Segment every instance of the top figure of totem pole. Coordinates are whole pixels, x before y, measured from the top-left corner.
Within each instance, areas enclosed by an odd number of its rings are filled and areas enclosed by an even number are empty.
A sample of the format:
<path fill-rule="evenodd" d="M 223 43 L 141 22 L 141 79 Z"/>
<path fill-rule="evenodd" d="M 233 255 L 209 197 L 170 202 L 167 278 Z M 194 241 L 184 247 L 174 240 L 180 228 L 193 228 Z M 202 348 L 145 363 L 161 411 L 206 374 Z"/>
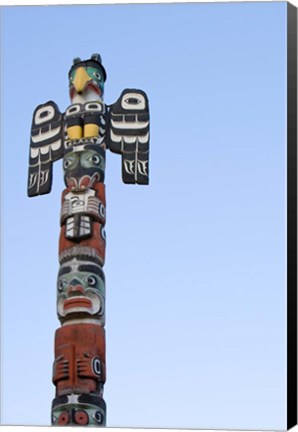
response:
<path fill-rule="evenodd" d="M 28 196 L 32 197 L 49 193 L 52 185 L 52 163 L 63 157 L 64 180 L 66 187 L 62 194 L 62 204 L 60 217 L 59 262 L 60 266 L 57 281 L 57 314 L 61 324 L 55 335 L 55 355 L 52 380 L 57 390 L 52 405 L 52 425 L 106 426 L 106 405 L 102 395 L 106 377 L 105 344 L 105 277 L 102 269 L 105 261 L 105 241 L 106 205 L 104 180 L 105 170 L 105 153 L 107 149 L 122 156 L 122 178 L 124 183 L 148 185 L 149 143 L 149 115 L 148 98 L 142 90 L 125 89 L 114 104 L 106 105 L 103 100 L 106 73 L 99 54 L 94 54 L 87 60 L 75 59 L 69 73 L 69 91 L 71 104 L 62 115 L 53 100 L 39 106 L 34 110 L 31 132 L 28 181 Z"/>

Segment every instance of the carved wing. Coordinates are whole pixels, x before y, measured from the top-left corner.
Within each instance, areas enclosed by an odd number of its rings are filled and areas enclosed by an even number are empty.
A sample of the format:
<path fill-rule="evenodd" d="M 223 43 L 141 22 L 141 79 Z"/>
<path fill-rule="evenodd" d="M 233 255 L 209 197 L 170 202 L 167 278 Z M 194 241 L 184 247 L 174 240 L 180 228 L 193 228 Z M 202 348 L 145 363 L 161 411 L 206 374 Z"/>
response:
<path fill-rule="evenodd" d="M 28 184 L 27 192 L 29 197 L 50 193 L 52 184 L 52 163 L 63 156 L 63 139 L 64 133 L 63 120 L 63 116 L 60 112 L 57 106 L 52 100 L 39 106 L 34 110 L 31 132 L 29 163 Z"/>
<path fill-rule="evenodd" d="M 107 138 L 107 145 L 111 151 L 122 155 L 122 178 L 124 183 L 149 184 L 149 107 L 147 95 L 143 91 L 134 89 L 125 89 L 122 93 L 117 102 L 109 107 L 109 116 Z"/>

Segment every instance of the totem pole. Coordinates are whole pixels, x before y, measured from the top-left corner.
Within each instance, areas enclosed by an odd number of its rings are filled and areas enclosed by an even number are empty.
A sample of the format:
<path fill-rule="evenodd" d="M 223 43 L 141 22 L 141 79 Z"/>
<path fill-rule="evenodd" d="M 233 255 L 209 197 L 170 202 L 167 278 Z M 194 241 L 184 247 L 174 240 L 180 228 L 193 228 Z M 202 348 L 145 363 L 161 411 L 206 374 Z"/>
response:
<path fill-rule="evenodd" d="M 62 115 L 53 100 L 41 105 L 34 110 L 31 132 L 28 183 L 28 197 L 50 193 L 52 183 L 52 163 L 63 157 L 64 180 L 66 187 L 62 194 L 62 203 L 60 219 L 59 258 L 60 265 L 57 284 L 57 314 L 61 324 L 55 335 L 55 358 L 53 368 L 53 382 L 56 387 L 56 393 L 52 405 L 52 425 L 106 426 L 106 405 L 102 395 L 106 377 L 105 344 L 105 278 L 103 270 L 105 259 L 105 237 L 106 207 L 104 177 L 105 173 L 105 150 L 109 149 L 122 156 L 122 178 L 124 183 L 137 184 L 148 184 L 149 143 L 149 112 L 147 96 L 142 90 L 125 89 L 115 104 L 107 105 L 103 102 L 106 73 L 99 54 L 94 54 L 87 60 L 75 59 L 69 73 L 69 89 L 71 104 Z"/>

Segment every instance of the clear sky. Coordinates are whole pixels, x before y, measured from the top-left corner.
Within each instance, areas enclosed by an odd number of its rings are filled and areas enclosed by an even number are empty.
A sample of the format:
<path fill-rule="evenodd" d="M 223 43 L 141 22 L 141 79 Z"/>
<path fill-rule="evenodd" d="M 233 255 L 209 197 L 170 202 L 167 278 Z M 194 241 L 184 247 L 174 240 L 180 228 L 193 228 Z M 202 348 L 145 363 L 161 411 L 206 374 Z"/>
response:
<path fill-rule="evenodd" d="M 30 129 L 33 111 L 38 104 L 54 99 L 62 112 L 69 106 L 67 74 L 74 57 L 87 58 L 96 51 L 100 53 L 108 75 L 105 94 L 106 104 L 114 103 L 124 88 L 141 88 L 149 95 L 151 122 L 150 186 L 122 185 L 120 157 L 110 152 L 107 156 L 106 183 L 107 203 L 107 252 L 105 265 L 107 301 L 106 341 L 107 345 L 107 381 L 104 393 L 108 408 L 107 426 L 193 428 L 286 429 L 286 340 L 285 326 L 286 286 L 285 250 L 286 78 L 286 2 L 254 3 L 5 7 L 1 8 L 2 72 L 1 104 L 2 178 L 2 378 L 1 382 L 2 424 L 50 425 L 50 406 L 55 393 L 51 378 L 54 355 L 54 332 L 60 325 L 56 315 L 56 280 L 58 269 L 58 251 L 60 196 L 64 187 L 61 161 L 55 163 L 53 189 L 50 195 L 29 199 L 26 195 Z"/>

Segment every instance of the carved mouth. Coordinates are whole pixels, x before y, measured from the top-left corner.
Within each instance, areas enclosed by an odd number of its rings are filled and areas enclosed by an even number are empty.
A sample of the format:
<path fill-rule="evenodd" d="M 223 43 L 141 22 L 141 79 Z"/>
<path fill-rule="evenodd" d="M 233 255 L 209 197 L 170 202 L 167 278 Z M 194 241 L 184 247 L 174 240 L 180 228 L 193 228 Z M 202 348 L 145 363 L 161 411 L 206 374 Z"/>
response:
<path fill-rule="evenodd" d="M 75 297 L 73 297 L 64 301 L 64 310 L 75 308 L 88 308 L 88 309 L 92 308 L 92 301 L 89 299 L 85 297 L 79 296 Z"/>
<path fill-rule="evenodd" d="M 102 316 L 104 313 L 104 301 L 100 295 L 92 293 L 89 293 L 88 297 L 86 296 L 74 296 L 67 299 L 63 298 L 60 298 L 57 305 L 58 316 L 63 319 L 64 317 L 71 316 L 74 314 L 87 314 L 88 316 L 93 315 L 101 314 Z"/>
<path fill-rule="evenodd" d="M 92 176 L 88 175 L 84 175 L 84 176 L 78 179 L 74 177 L 67 178 L 66 181 L 67 186 L 73 191 L 79 192 L 80 191 L 85 191 L 93 186 L 96 182 L 100 181 L 100 174 L 96 171 Z"/>
<path fill-rule="evenodd" d="M 72 190 L 76 190 L 78 189 L 77 185 L 77 181 L 76 178 L 72 177 L 66 179 L 67 186 Z"/>
<path fill-rule="evenodd" d="M 89 89 L 93 91 L 99 95 L 100 97 L 102 94 L 101 89 L 91 81 L 92 82 L 88 81 L 81 93 L 80 91 L 79 93 L 76 91 L 74 86 L 71 86 L 69 91 L 70 99 L 72 100 L 76 94 L 82 94 L 86 92 Z"/>
<path fill-rule="evenodd" d="M 70 87 L 69 93 L 71 101 L 73 98 L 75 93 L 75 89 L 73 85 L 72 87 Z"/>
<path fill-rule="evenodd" d="M 79 188 L 80 190 L 84 190 L 88 189 L 94 185 L 94 183 L 100 180 L 100 177 L 98 173 L 96 171 L 91 177 L 87 175 L 86 175 L 81 178 L 79 182 Z"/>
<path fill-rule="evenodd" d="M 90 89 L 97 93 L 100 97 L 101 95 L 101 91 L 99 87 L 92 82 L 88 82 L 84 90 L 85 92 L 88 89 Z"/>

